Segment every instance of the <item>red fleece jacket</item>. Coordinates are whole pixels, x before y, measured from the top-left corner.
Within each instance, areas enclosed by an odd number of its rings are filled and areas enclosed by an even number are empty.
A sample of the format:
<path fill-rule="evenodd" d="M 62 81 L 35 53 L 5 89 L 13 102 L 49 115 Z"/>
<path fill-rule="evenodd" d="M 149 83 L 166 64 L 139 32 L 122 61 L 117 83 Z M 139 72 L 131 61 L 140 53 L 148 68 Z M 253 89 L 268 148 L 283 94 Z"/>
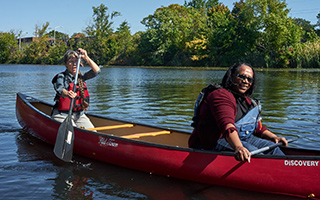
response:
<path fill-rule="evenodd" d="M 225 138 L 231 130 L 226 130 L 226 125 L 230 123 L 235 124 L 235 120 L 237 113 L 237 105 L 235 97 L 232 93 L 225 89 L 217 89 L 210 93 L 203 102 L 200 108 L 199 118 L 200 118 L 198 125 L 193 131 L 193 132 L 189 139 L 189 147 L 194 148 L 198 148 L 200 147 L 207 150 L 212 150 L 217 140 L 223 137 Z M 267 129 L 259 123 L 260 125 L 257 127 L 255 135 L 261 136 L 262 133 Z M 251 105 L 251 100 L 247 96 L 246 100 L 249 105 Z"/>

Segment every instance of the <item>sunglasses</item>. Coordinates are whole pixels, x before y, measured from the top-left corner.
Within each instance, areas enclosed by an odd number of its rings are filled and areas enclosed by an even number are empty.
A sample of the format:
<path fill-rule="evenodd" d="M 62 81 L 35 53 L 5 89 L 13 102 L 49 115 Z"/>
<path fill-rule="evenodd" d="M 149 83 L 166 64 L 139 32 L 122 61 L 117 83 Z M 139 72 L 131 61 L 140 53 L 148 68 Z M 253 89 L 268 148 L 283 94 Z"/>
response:
<path fill-rule="evenodd" d="M 237 78 L 238 77 L 242 80 L 248 79 L 246 80 L 250 83 L 253 83 L 254 79 L 243 74 L 237 74 Z"/>

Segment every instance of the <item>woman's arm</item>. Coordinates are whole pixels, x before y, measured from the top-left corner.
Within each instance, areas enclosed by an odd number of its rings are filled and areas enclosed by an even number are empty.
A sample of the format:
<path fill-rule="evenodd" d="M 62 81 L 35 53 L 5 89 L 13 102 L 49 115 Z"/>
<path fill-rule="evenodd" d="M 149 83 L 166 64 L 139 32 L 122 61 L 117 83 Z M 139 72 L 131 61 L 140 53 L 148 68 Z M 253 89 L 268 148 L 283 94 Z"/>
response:
<path fill-rule="evenodd" d="M 261 137 L 272 141 L 276 143 L 281 142 L 287 146 L 288 142 L 287 142 L 286 138 L 282 137 L 280 137 L 271 132 L 271 131 L 267 129 L 262 133 Z"/>
<path fill-rule="evenodd" d="M 98 72 L 100 69 L 100 67 L 88 56 L 87 51 L 81 48 L 77 49 L 81 52 L 81 58 L 87 62 L 87 63 L 91 68 L 94 72 Z"/>
<path fill-rule="evenodd" d="M 243 146 L 236 128 L 233 124 L 228 124 L 226 128 L 230 130 L 230 133 L 226 135 L 225 139 L 235 151 L 234 154 L 236 160 L 241 161 L 247 161 L 250 163 L 251 156 L 249 150 L 247 149 Z"/>
<path fill-rule="evenodd" d="M 235 119 L 237 107 L 236 106 L 236 102 L 232 94 L 225 89 L 215 90 L 217 91 L 212 92 L 212 96 L 208 96 L 211 103 L 210 106 L 211 111 L 216 121 L 218 126 L 221 131 L 222 135 L 234 150 L 235 159 L 239 161 L 246 161 L 250 162 L 250 152 L 243 146 L 241 141 L 237 130 L 235 126 Z"/>

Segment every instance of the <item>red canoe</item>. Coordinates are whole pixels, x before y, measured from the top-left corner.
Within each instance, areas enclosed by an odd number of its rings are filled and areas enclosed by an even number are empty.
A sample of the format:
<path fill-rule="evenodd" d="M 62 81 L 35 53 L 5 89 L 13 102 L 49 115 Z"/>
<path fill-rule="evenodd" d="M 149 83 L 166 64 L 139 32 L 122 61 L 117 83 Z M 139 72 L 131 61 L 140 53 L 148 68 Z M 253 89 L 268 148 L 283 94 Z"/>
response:
<path fill-rule="evenodd" d="M 261 192 L 290 195 L 292 196 L 320 198 L 320 151 L 282 147 L 287 156 L 275 157 L 260 155 L 255 156 L 251 159 L 251 163 L 235 161 L 232 152 L 214 152 L 191 149 L 187 147 L 187 141 L 190 133 L 141 124 L 122 121 L 95 115 L 88 115 L 95 126 L 96 131 L 74 128 L 75 137 L 74 142 L 74 153 L 116 165 L 152 173 L 200 182 Z M 48 143 L 54 145 L 60 123 L 53 121 L 50 116 L 52 105 L 18 92 L 16 103 L 16 115 L 21 126 L 30 133 Z"/>

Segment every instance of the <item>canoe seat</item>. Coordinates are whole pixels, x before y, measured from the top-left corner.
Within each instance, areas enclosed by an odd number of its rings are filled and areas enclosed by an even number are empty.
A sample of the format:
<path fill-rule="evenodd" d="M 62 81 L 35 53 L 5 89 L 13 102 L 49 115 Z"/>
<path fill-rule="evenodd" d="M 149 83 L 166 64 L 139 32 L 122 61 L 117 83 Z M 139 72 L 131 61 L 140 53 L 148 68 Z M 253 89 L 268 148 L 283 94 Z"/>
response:
<path fill-rule="evenodd" d="M 158 132 L 152 132 L 144 133 L 140 133 L 129 135 L 121 136 L 121 137 L 129 139 L 135 139 L 146 136 L 154 136 L 166 134 L 170 134 L 172 132 L 168 131 L 160 131 Z"/>
<path fill-rule="evenodd" d="M 111 129 L 126 128 L 135 126 L 132 124 L 123 124 L 121 125 L 116 125 L 106 126 L 100 127 L 90 128 L 86 129 L 92 131 L 109 130 Z"/>

